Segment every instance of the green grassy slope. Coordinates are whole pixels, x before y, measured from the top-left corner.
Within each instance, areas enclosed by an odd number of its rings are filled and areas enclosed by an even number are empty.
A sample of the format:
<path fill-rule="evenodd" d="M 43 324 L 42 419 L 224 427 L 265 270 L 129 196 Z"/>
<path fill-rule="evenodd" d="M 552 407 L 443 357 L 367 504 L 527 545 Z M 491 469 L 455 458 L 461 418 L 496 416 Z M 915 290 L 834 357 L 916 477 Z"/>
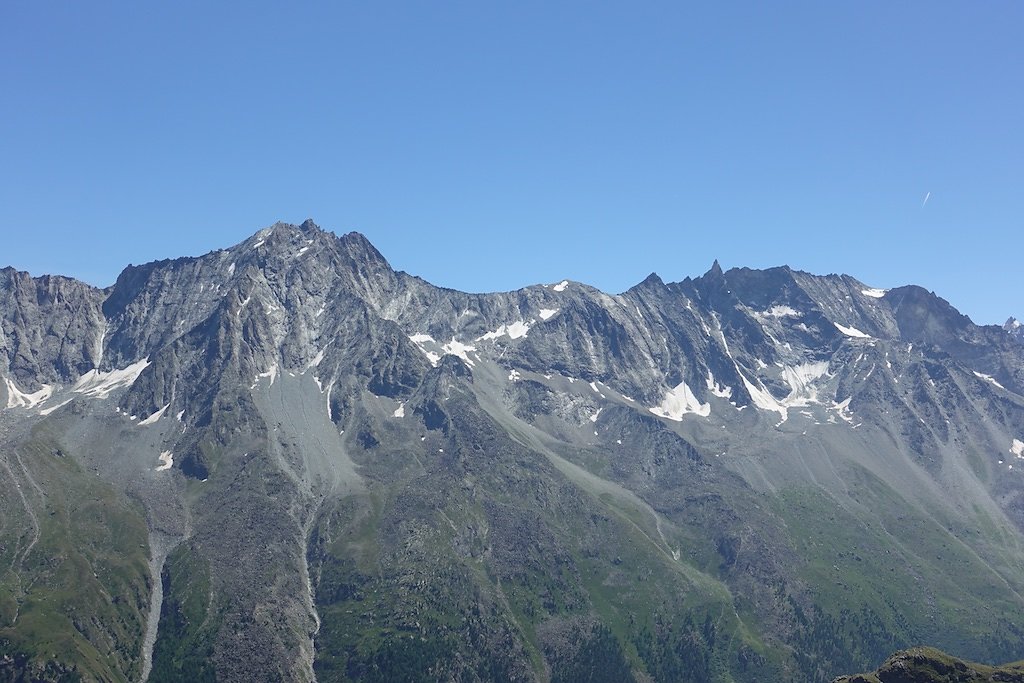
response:
<path fill-rule="evenodd" d="M 141 510 L 77 463 L 68 453 L 68 445 L 56 443 L 42 427 L 6 458 L 16 475 L 14 479 L 0 479 L 5 512 L 26 531 L 18 545 L 5 547 L 0 557 L 0 656 L 18 661 L 0 666 L 0 680 L 35 671 L 45 680 L 87 672 L 83 680 L 132 681 L 141 674 L 140 654 L 149 594 L 147 530 Z"/>

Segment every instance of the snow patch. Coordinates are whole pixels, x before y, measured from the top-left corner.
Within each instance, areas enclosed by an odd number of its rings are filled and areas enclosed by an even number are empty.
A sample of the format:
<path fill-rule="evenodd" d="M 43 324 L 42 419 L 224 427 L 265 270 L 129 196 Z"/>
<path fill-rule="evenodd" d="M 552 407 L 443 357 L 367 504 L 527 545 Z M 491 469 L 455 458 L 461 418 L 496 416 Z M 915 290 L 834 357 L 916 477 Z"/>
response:
<path fill-rule="evenodd" d="M 835 403 L 830 410 L 834 411 L 840 418 L 849 423 L 853 424 L 853 416 L 849 410 L 849 405 L 852 399 L 852 396 L 840 402 Z"/>
<path fill-rule="evenodd" d="M 405 403 L 400 403 L 397 409 L 393 413 L 393 417 L 398 418 L 403 418 L 405 415 Z"/>
<path fill-rule="evenodd" d="M 1024 459 L 1024 441 L 1017 439 L 1013 439 L 1010 448 L 1010 452 L 1018 458 Z"/>
<path fill-rule="evenodd" d="M 512 339 L 516 339 L 526 337 L 529 329 L 529 323 L 523 320 L 519 320 L 507 325 L 503 324 L 495 330 L 478 337 L 475 341 L 484 341 L 498 338 L 506 335 Z"/>
<path fill-rule="evenodd" d="M 547 309 L 541 308 L 539 314 L 541 319 L 545 321 L 555 315 L 560 309 Z"/>
<path fill-rule="evenodd" d="M 306 368 L 307 370 L 311 368 L 316 367 L 324 360 L 326 348 L 324 348 L 319 350 L 315 357 L 307 364 Z"/>
<path fill-rule="evenodd" d="M 553 290 L 557 292 L 563 292 L 567 288 L 569 284 L 568 280 L 564 280 L 557 284 L 553 286 Z"/>
<path fill-rule="evenodd" d="M 1001 389 L 1006 389 L 1001 384 L 990 375 L 989 375 L 975 371 L 972 371 L 975 376 L 988 382 L 992 384 Z"/>
<path fill-rule="evenodd" d="M 792 317 L 800 317 L 802 314 L 791 307 L 786 305 L 776 305 L 763 313 L 762 315 L 775 318 Z"/>
<path fill-rule="evenodd" d="M 9 378 L 5 378 L 5 382 L 8 390 L 8 399 L 7 408 L 23 407 L 26 408 L 33 408 L 49 398 L 53 392 L 53 386 L 45 384 L 38 390 L 30 394 L 21 392 L 13 381 Z"/>
<path fill-rule="evenodd" d="M 274 382 L 278 374 L 279 369 L 277 363 L 273 363 L 267 371 L 262 373 L 258 374 L 255 381 L 258 383 L 260 379 L 269 378 L 271 386 Z M 255 388 L 255 382 L 253 386 Z"/>
<path fill-rule="evenodd" d="M 151 415 L 140 422 L 139 421 L 139 426 L 146 426 L 154 424 L 160 419 L 169 407 L 169 403 L 157 411 Z"/>
<path fill-rule="evenodd" d="M 763 410 L 778 412 L 782 420 L 780 424 L 788 419 L 788 409 L 777 401 L 770 393 L 763 389 L 754 386 L 742 373 L 738 373 L 756 407 Z"/>
<path fill-rule="evenodd" d="M 602 409 L 599 408 L 594 414 L 590 416 L 589 420 L 594 423 L 596 423 L 600 414 L 602 410 Z"/>
<path fill-rule="evenodd" d="M 847 336 L 853 338 L 871 339 L 871 336 L 853 327 L 847 327 L 833 321 L 834 326 L 841 332 Z"/>
<path fill-rule="evenodd" d="M 460 342 L 453 336 L 450 342 L 442 346 L 442 350 L 447 354 L 454 355 L 462 359 L 469 367 L 473 367 L 475 363 L 468 355 L 469 352 L 476 352 L 476 347 L 464 344 Z"/>
<path fill-rule="evenodd" d="M 408 337 L 429 360 L 432 365 L 436 367 L 441 358 L 440 354 L 426 348 L 427 344 L 438 346 L 436 341 L 429 335 L 421 333 L 417 333 Z"/>
<path fill-rule="evenodd" d="M 782 373 L 782 377 L 791 388 L 790 394 L 782 401 L 783 405 L 794 407 L 804 406 L 817 401 L 817 389 L 811 384 L 816 380 L 826 375 L 829 367 L 828 360 L 811 363 L 807 363 L 796 366 L 784 366 Z"/>
<path fill-rule="evenodd" d="M 326 402 L 327 406 L 327 414 L 329 421 L 333 422 L 333 414 L 331 400 L 331 394 L 334 384 L 332 380 L 332 383 L 328 385 L 327 394 L 327 398 Z M 340 433 L 343 434 L 345 430 L 341 429 Z"/>
<path fill-rule="evenodd" d="M 516 382 L 520 380 L 521 376 L 518 370 L 512 369 L 509 374 L 508 379 L 509 381 Z"/>
<path fill-rule="evenodd" d="M 883 298 L 888 290 L 884 289 L 874 288 L 867 289 L 861 290 L 861 293 L 866 296 L 874 298 Z"/>
<path fill-rule="evenodd" d="M 710 414 L 710 403 L 701 404 L 691 390 L 684 381 L 671 390 L 667 392 L 661 406 L 649 408 L 649 411 L 656 415 L 676 421 L 681 421 L 684 414 L 691 413 L 707 418 Z"/>
<path fill-rule="evenodd" d="M 720 385 L 716 380 L 710 370 L 708 370 L 706 381 L 708 390 L 714 395 L 726 399 L 731 398 L 734 389 L 726 385 Z"/>
<path fill-rule="evenodd" d="M 233 262 L 229 265 L 228 270 L 228 276 L 231 277 L 235 272 L 236 266 L 235 262 Z"/>
<path fill-rule="evenodd" d="M 170 469 L 173 465 L 173 455 L 171 451 L 162 451 L 159 456 L 161 464 L 154 469 L 157 471 L 164 471 Z"/>
<path fill-rule="evenodd" d="M 70 398 L 56 405 L 39 411 L 40 415 L 46 416 L 52 413 L 58 409 L 70 403 L 74 399 Z"/>
<path fill-rule="evenodd" d="M 527 336 L 530 324 L 522 320 L 514 322 L 508 326 L 506 332 L 510 338 L 515 339 Z"/>
<path fill-rule="evenodd" d="M 71 388 L 71 392 L 80 393 L 93 398 L 105 399 L 116 389 L 131 386 L 146 367 L 150 365 L 150 360 L 146 358 L 123 369 L 104 372 L 93 369 L 81 376 Z"/>

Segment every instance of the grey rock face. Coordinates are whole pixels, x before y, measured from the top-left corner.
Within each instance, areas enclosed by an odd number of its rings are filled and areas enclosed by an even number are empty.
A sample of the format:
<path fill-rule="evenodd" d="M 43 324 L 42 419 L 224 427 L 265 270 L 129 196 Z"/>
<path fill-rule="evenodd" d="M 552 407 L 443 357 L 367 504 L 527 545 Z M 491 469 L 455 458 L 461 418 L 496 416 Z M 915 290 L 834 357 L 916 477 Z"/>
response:
<path fill-rule="evenodd" d="M 1011 336 L 1020 341 L 1024 341 L 1024 325 L 1018 320 L 1010 316 L 1002 328 L 1008 332 Z"/>
<path fill-rule="evenodd" d="M 412 671 L 429 680 L 573 680 L 597 651 L 618 680 L 676 680 L 683 669 L 702 680 L 828 680 L 830 674 L 873 667 L 899 641 L 960 645 L 969 658 L 1012 659 L 1013 635 L 1024 627 L 1024 347 L 1004 329 L 975 325 L 939 297 L 913 285 L 882 292 L 845 275 L 817 276 L 783 267 L 760 271 L 714 267 L 701 277 L 668 284 L 653 275 L 621 295 L 566 281 L 488 295 L 454 292 L 393 269 L 361 234 L 337 236 L 307 223 L 273 225 L 228 250 L 127 268 L 108 291 L 64 279 L 0 270 L 0 439 L 10 480 L 3 501 L 25 529 L 3 528 L 16 551 L 7 570 L 17 605 L 35 600 L 36 548 L 53 547 L 42 519 L 55 492 L 18 493 L 50 464 L 16 454 L 59 451 L 75 468 L 68 491 L 98 478 L 152 536 L 151 577 L 145 564 L 135 574 L 159 586 L 148 607 L 160 614 L 155 644 L 101 642 L 55 607 L 51 616 L 84 651 L 131 653 L 94 676 L 126 681 L 146 669 L 154 682 L 215 675 L 218 680 L 393 680 Z M 0 603 L 0 633 L 32 662 L 31 630 Z M 985 605 L 983 618 L 950 629 L 951 618 Z M 68 665 L 94 666 L 69 654 Z M 828 643 L 852 642 L 848 653 Z"/>
<path fill-rule="evenodd" d="M 24 391 L 36 391 L 43 383 L 70 382 L 100 363 L 103 347 L 104 317 L 101 310 L 104 292 L 72 279 L 56 276 L 31 277 L 26 273 L 6 268 L 0 270 L 0 289 L 3 293 L 0 303 L 0 360 L 6 375 L 18 383 Z"/>

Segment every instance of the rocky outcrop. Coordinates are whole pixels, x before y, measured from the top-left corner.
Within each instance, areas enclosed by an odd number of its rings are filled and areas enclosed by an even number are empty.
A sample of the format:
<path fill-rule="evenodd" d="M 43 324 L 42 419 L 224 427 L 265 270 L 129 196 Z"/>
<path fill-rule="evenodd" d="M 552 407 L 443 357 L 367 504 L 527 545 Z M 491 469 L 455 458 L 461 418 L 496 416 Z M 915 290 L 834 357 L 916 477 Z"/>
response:
<path fill-rule="evenodd" d="M 999 666 L 991 666 L 964 661 L 948 655 L 936 649 L 923 647 L 894 653 L 876 672 L 836 678 L 834 683 L 990 683 L 994 682 L 1017 683 L 1024 683 L 1024 662 Z"/>
<path fill-rule="evenodd" d="M 3 268 L 0 272 L 0 371 L 15 382 L 22 391 L 34 392 L 44 384 L 73 381 L 90 369 L 101 364 L 104 344 L 105 319 L 101 309 L 105 292 L 70 278 L 49 275 L 33 278 L 27 273 L 17 271 L 12 268 Z"/>

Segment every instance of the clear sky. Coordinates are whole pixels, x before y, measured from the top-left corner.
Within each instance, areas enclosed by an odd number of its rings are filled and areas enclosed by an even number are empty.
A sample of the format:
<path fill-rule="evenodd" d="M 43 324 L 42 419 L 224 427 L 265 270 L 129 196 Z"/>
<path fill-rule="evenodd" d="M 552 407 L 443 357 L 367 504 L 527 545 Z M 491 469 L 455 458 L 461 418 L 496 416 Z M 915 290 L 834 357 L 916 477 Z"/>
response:
<path fill-rule="evenodd" d="M 473 291 L 503 290 L 570 277 L 617 293 L 654 271 L 669 281 L 702 274 L 717 257 L 724 267 L 787 265 L 817 273 L 847 272 L 877 288 L 916 283 L 936 291 L 979 323 L 999 323 L 1024 310 L 1024 1 L 606 2 L 295 2 L 61 2 L 4 0 L 0 12 L 0 261 L 31 272 L 68 274 L 105 287 L 125 265 L 226 247 L 278 220 L 298 222 L 310 217 L 327 230 L 363 232 L 394 265 L 438 284 Z"/>

